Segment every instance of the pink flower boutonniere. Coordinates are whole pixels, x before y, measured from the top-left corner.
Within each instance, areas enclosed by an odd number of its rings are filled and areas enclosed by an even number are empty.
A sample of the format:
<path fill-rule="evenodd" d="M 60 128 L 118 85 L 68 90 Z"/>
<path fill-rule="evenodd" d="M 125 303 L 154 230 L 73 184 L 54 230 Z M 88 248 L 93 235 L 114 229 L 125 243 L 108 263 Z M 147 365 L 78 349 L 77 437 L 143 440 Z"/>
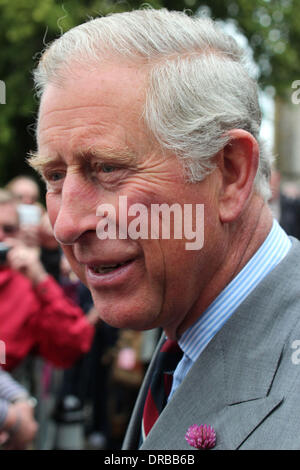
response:
<path fill-rule="evenodd" d="M 198 449 L 209 449 L 214 447 L 216 443 L 216 434 L 214 428 L 209 425 L 203 424 L 199 425 L 195 424 L 188 428 L 185 438 L 190 445 Z"/>

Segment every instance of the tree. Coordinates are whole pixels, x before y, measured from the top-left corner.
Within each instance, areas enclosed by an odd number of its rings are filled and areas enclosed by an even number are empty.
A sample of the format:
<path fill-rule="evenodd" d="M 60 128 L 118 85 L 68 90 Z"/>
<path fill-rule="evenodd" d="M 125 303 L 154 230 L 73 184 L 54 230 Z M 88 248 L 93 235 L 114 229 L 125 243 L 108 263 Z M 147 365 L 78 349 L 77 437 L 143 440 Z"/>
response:
<path fill-rule="evenodd" d="M 125 5 L 115 5 L 105 0 L 86 0 L 82 3 L 75 0 L 69 0 L 65 3 L 55 0 L 45 0 L 37 2 L 33 0 L 0 0 L 0 80 L 6 84 L 6 104 L 0 104 L 0 187 L 16 174 L 23 173 L 32 174 L 32 170 L 28 167 L 25 158 L 29 151 L 35 148 L 35 124 L 38 102 L 34 94 L 32 72 L 40 56 L 40 51 L 44 49 L 46 45 L 61 34 L 74 26 L 100 14 L 106 14 L 111 11 L 121 11 L 125 9 Z"/>

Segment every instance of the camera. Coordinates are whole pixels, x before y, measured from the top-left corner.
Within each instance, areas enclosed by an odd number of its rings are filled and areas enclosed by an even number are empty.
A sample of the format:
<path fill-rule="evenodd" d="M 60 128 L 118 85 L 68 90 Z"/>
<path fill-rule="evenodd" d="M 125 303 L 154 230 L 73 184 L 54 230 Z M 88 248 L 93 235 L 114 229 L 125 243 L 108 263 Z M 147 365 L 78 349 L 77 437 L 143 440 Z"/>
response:
<path fill-rule="evenodd" d="M 23 225 L 38 225 L 40 221 L 41 215 L 41 211 L 40 207 L 34 205 L 28 204 L 20 204 L 18 205 L 18 209 L 20 224 Z"/>
<path fill-rule="evenodd" d="M 8 251 L 10 250 L 10 247 L 4 243 L 2 242 L 0 242 L 0 265 L 1 265 L 5 264 Z"/>

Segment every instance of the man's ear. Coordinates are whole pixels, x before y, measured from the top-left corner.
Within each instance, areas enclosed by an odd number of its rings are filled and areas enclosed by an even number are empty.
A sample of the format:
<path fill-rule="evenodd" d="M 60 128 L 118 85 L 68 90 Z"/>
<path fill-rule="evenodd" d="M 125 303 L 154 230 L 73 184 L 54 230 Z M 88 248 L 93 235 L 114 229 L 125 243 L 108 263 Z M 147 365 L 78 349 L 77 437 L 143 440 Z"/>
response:
<path fill-rule="evenodd" d="M 219 154 L 217 164 L 221 174 L 222 182 L 219 195 L 219 213 L 221 222 L 226 223 L 231 222 L 237 219 L 243 211 L 253 191 L 254 179 L 257 171 L 259 159 L 259 147 L 255 138 L 249 132 L 239 129 L 235 129 L 228 132 L 230 138 L 229 142 Z"/>

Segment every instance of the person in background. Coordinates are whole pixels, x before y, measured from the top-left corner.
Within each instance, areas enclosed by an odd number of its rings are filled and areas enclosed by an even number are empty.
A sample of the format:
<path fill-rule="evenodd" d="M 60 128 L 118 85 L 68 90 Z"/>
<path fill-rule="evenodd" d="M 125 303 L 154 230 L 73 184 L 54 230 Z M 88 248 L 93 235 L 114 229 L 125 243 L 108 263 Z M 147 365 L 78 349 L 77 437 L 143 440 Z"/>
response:
<path fill-rule="evenodd" d="M 300 191 L 296 184 L 289 182 L 281 183 L 281 176 L 279 171 L 274 169 L 271 175 L 270 184 L 272 192 L 272 195 L 269 201 L 269 204 L 273 214 L 287 234 L 292 236 L 300 240 Z"/>
<path fill-rule="evenodd" d="M 19 221 L 19 231 L 18 238 L 22 239 L 25 245 L 32 246 L 38 246 L 40 249 L 40 255 L 41 261 L 48 273 L 51 274 L 59 283 L 61 255 L 61 250 L 58 243 L 53 235 L 53 231 L 49 219 L 48 215 L 43 206 L 39 203 L 40 195 L 40 190 L 36 181 L 28 175 L 19 175 L 12 179 L 5 187 L 15 196 L 18 203 Z"/>
<path fill-rule="evenodd" d="M 25 244 L 29 246 L 33 246 L 38 245 L 38 227 L 45 208 L 39 203 L 40 195 L 40 190 L 38 184 L 32 177 L 25 175 L 18 175 L 7 183 L 6 187 L 15 197 L 18 202 L 19 222 L 19 237 L 21 237 Z"/>
<path fill-rule="evenodd" d="M 6 343 L 6 362 L 2 367 L 7 370 L 12 370 L 31 352 L 35 352 L 51 362 L 58 367 L 69 367 L 84 353 L 90 349 L 94 334 L 94 325 L 97 320 L 94 316 L 85 316 L 80 308 L 68 298 L 55 280 L 48 274 L 40 260 L 40 252 L 38 247 L 28 247 L 18 238 L 19 230 L 19 221 L 16 201 L 14 196 L 6 190 L 0 190 L 0 237 L 1 247 L 7 249 L 6 256 L 2 258 L 2 263 L 0 267 L 0 339 Z"/>
<path fill-rule="evenodd" d="M 25 175 L 18 175 L 7 183 L 6 187 L 16 198 L 19 202 L 21 204 L 33 205 L 38 203 L 40 198 L 40 191 L 39 187 L 37 183 L 34 179 L 29 176 Z"/>
<path fill-rule="evenodd" d="M 0 449 L 11 450 L 19 450 L 26 449 L 33 441 L 38 429 L 38 425 L 34 417 L 34 406 L 33 399 L 30 398 L 25 388 L 17 382 L 6 372 L 0 366 Z"/>
<path fill-rule="evenodd" d="M 108 352 L 117 341 L 119 330 L 114 328 L 100 320 L 95 327 L 95 333 L 92 345 L 90 351 L 76 362 L 71 368 L 64 371 L 61 387 L 57 396 L 56 408 L 54 415 L 58 422 L 61 413 L 63 412 L 69 396 L 77 397 L 81 410 L 89 403 L 91 412 L 90 417 L 84 424 L 87 440 L 87 444 L 90 449 L 106 449 L 111 443 L 111 417 L 109 411 L 109 399 L 112 393 L 110 379 L 111 363 L 104 360 Z M 98 313 L 94 306 L 90 292 L 87 288 L 78 278 L 72 270 L 70 265 L 66 257 L 62 254 L 61 263 L 61 285 L 66 295 L 73 299 L 82 309 L 87 316 L 95 315 L 95 319 L 99 319 Z"/>

